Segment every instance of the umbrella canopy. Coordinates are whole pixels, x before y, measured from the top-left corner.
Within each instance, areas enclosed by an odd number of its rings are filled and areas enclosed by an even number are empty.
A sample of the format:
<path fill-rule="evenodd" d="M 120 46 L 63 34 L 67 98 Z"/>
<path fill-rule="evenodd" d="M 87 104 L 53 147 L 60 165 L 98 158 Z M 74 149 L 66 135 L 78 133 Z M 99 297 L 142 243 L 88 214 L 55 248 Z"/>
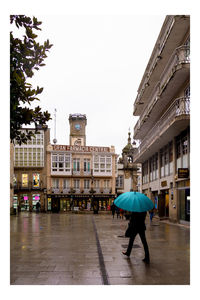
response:
<path fill-rule="evenodd" d="M 133 212 L 144 212 L 153 209 L 154 205 L 152 201 L 144 194 L 137 192 L 125 192 L 117 197 L 114 201 L 114 204 L 118 207 L 125 210 Z"/>

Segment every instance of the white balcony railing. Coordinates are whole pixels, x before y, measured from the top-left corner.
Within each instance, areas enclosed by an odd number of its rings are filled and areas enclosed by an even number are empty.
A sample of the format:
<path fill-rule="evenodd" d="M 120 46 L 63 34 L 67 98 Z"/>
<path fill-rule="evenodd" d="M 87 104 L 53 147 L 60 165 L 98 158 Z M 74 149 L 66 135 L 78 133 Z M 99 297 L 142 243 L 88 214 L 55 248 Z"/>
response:
<path fill-rule="evenodd" d="M 63 191 L 64 194 L 68 194 L 70 192 L 70 188 L 64 188 Z"/>
<path fill-rule="evenodd" d="M 148 105 L 143 112 L 140 117 L 134 128 L 134 129 L 135 135 L 139 129 L 140 130 L 141 127 L 145 120 L 149 115 L 154 106 L 159 99 L 162 93 L 169 81 L 169 80 L 173 75 L 176 70 L 176 67 L 181 64 L 190 63 L 190 47 L 188 46 L 183 45 L 175 49 L 166 66 L 161 76 L 159 81 L 155 87 L 151 95 L 150 94 L 150 99 L 151 99 Z M 135 103 L 134 106 L 136 105 Z"/>
<path fill-rule="evenodd" d="M 188 97 L 183 97 L 175 99 L 175 100 L 169 107 L 152 129 L 148 131 L 148 135 L 143 139 L 140 145 L 137 150 L 137 151 L 134 152 L 134 160 L 137 160 L 140 155 L 142 154 L 145 149 L 147 149 L 150 144 L 155 141 L 156 138 L 163 132 L 164 128 L 166 128 L 168 124 L 170 124 L 172 120 L 179 116 L 184 115 L 189 115 L 190 113 L 190 98 Z"/>

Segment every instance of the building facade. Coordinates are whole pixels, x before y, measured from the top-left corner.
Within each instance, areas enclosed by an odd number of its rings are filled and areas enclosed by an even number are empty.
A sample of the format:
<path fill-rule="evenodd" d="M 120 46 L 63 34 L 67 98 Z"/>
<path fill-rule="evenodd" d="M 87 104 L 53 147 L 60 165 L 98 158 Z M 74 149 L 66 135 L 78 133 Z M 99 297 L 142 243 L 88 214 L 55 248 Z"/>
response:
<path fill-rule="evenodd" d="M 19 211 L 36 211 L 36 205 L 38 201 L 41 206 L 41 211 L 45 211 L 45 194 L 47 186 L 47 165 L 46 163 L 47 159 L 46 152 L 47 146 L 50 142 L 50 129 L 47 128 L 47 126 L 44 126 L 39 129 L 37 134 L 30 140 L 25 144 L 20 145 L 16 144 L 14 146 L 14 177 L 13 184 L 14 188 L 13 203 L 13 207 Z M 33 131 L 36 129 L 28 129 Z M 23 128 L 22 131 L 26 131 Z"/>
<path fill-rule="evenodd" d="M 185 223 L 190 221 L 190 16 L 167 16 L 164 22 L 147 66 L 140 84 L 134 106 L 133 115 L 140 117 L 134 128 L 134 138 L 140 141 L 140 145 L 134 152 L 134 163 L 142 163 L 142 192 L 146 194 L 154 201 L 155 205 L 158 210 L 160 217 L 168 218 L 173 222 Z"/>
<path fill-rule="evenodd" d="M 16 144 L 14 147 L 14 184 L 13 207 L 21 211 L 35 211 L 37 202 L 41 204 L 41 211 L 50 212 L 64 212 L 72 210 L 107 210 L 111 204 L 115 196 L 115 184 L 117 168 L 117 158 L 114 147 L 105 147 L 87 146 L 85 130 L 87 122 L 86 116 L 81 114 L 74 114 L 69 116 L 70 130 L 69 141 L 69 145 L 57 145 L 55 139 L 53 144 L 50 143 L 50 129 L 46 128 L 41 129 L 26 145 L 21 145 Z"/>
<path fill-rule="evenodd" d="M 100 210 L 107 210 L 115 196 L 116 161 L 116 156 L 114 146 L 106 147 L 86 146 L 86 133 L 85 131 L 87 123 L 86 116 L 81 114 L 70 114 L 69 117 L 70 130 L 69 139 L 69 145 L 49 145 L 47 148 L 47 190 L 45 211 L 61 212 L 73 210 L 89 210 L 93 209 Z"/>

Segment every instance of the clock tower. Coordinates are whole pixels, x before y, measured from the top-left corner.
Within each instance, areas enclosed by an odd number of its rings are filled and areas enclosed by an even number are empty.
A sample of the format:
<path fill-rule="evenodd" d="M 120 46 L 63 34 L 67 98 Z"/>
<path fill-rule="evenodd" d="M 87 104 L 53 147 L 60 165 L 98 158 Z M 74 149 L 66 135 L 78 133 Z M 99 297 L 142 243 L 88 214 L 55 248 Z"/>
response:
<path fill-rule="evenodd" d="M 70 133 L 69 141 L 70 145 L 82 146 L 86 146 L 86 141 L 85 128 L 87 124 L 87 121 L 85 113 L 84 115 L 82 114 L 77 113 L 75 114 L 71 114 L 69 115 Z"/>

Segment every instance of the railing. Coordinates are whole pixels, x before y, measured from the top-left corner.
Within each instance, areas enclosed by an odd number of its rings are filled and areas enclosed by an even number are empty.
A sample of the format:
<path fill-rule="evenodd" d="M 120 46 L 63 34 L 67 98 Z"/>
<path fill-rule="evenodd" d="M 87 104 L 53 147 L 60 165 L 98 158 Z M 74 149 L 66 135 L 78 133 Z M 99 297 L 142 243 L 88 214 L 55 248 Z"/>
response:
<path fill-rule="evenodd" d="M 68 194 L 70 192 L 70 188 L 63 188 L 63 192 L 64 194 Z"/>
<path fill-rule="evenodd" d="M 158 48 L 156 50 L 154 54 L 150 66 L 149 64 L 148 72 L 147 72 L 142 85 L 138 94 L 136 98 L 136 103 L 140 102 L 141 99 L 144 93 L 147 86 L 148 86 L 148 82 L 153 72 L 158 61 L 160 60 L 162 51 L 164 47 L 168 37 L 174 24 L 174 18 L 172 15 L 168 20 L 168 25 L 167 23 L 165 31 L 163 34 L 159 44 L 160 44 Z"/>
<path fill-rule="evenodd" d="M 164 128 L 174 119 L 179 116 L 184 115 L 189 115 L 190 113 L 190 98 L 188 97 L 182 97 L 175 99 L 175 100 L 169 107 L 159 120 L 148 133 L 148 137 L 145 137 L 138 148 L 138 149 L 134 154 L 134 160 L 138 159 L 138 158 L 145 149 L 154 141 L 156 137 L 159 137 Z"/>
<path fill-rule="evenodd" d="M 160 78 L 160 86 L 161 92 L 160 90 L 161 94 L 163 89 L 164 89 L 168 82 L 171 77 L 176 70 L 176 66 L 177 66 L 184 63 L 190 63 L 190 47 L 185 45 L 183 45 L 175 49 L 166 66 Z"/>
<path fill-rule="evenodd" d="M 109 188 L 104 188 L 103 191 L 104 194 L 107 194 L 111 192 L 111 189 Z"/>
<path fill-rule="evenodd" d="M 52 188 L 51 191 L 56 194 L 59 194 L 60 193 L 60 189 L 58 188 Z"/>
<path fill-rule="evenodd" d="M 23 185 L 22 182 L 18 182 L 13 185 L 13 186 L 15 190 L 38 190 L 42 189 L 43 186 L 41 182 L 37 188 L 36 186 L 34 187 L 32 182 L 30 182 L 26 185 Z"/>
<path fill-rule="evenodd" d="M 135 135 L 139 129 L 140 131 L 140 129 L 146 118 L 148 118 L 151 111 L 154 106 L 160 97 L 160 96 L 168 83 L 171 77 L 176 70 L 176 66 L 177 66 L 184 63 L 190 63 L 190 47 L 185 45 L 184 45 L 175 49 L 166 66 L 162 74 L 158 83 L 155 87 L 150 98 L 151 100 L 147 107 L 140 117 L 134 128 Z"/>
<path fill-rule="evenodd" d="M 72 169 L 72 175 L 88 176 L 92 175 L 92 171 L 90 170 L 91 171 L 86 171 L 83 169 L 81 169 L 78 171 Z"/>

